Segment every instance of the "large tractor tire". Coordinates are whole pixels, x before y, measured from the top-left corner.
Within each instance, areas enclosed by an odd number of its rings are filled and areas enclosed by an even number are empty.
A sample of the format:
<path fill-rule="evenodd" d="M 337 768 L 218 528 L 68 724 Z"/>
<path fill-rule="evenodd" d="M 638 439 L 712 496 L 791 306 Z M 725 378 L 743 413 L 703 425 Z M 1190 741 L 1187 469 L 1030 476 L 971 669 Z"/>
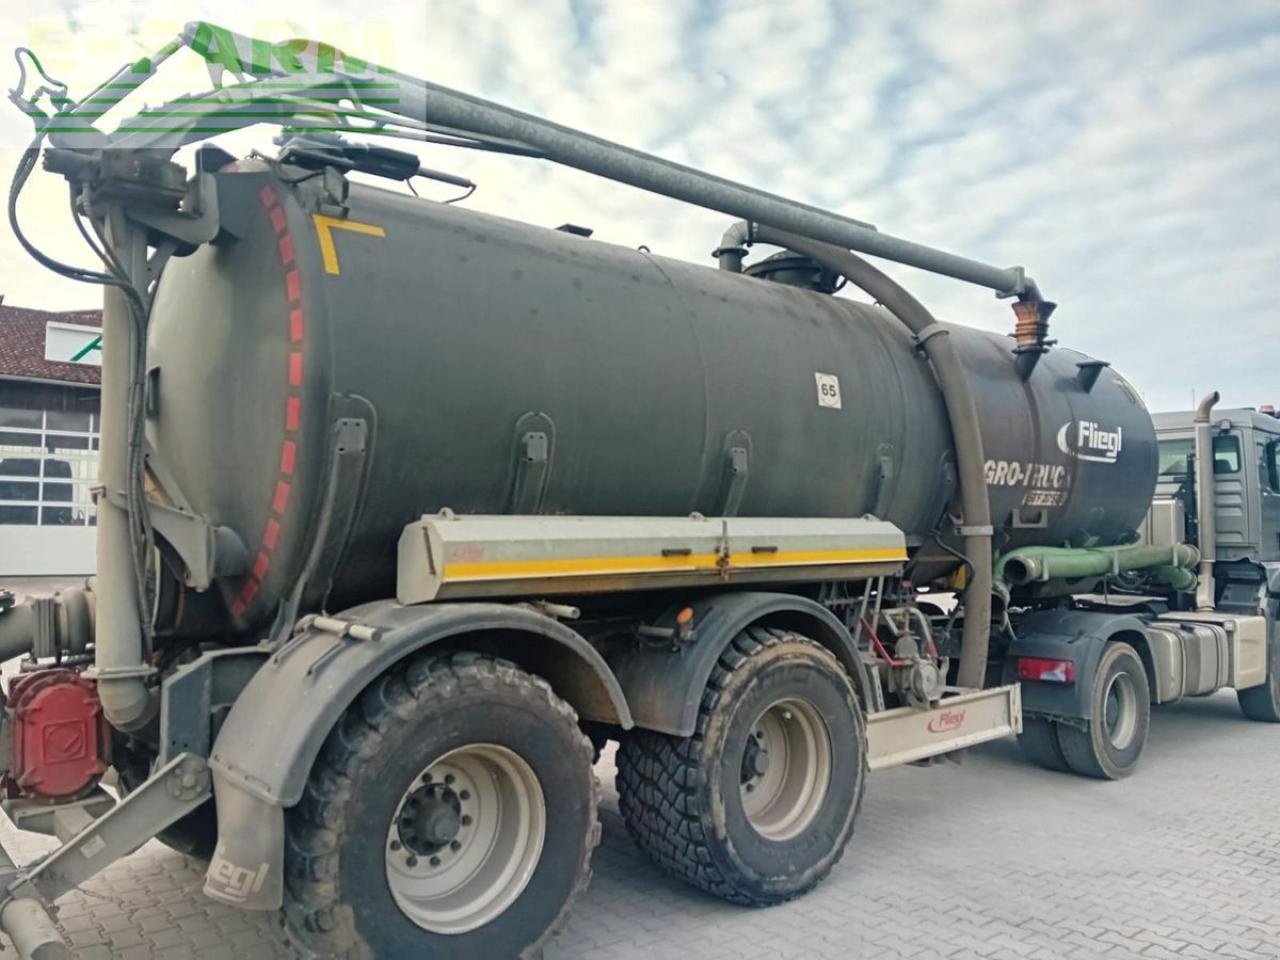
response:
<path fill-rule="evenodd" d="M 1273 641 L 1271 645 L 1271 654 L 1267 682 L 1260 686 L 1244 690 L 1238 691 L 1238 700 L 1242 711 L 1248 719 L 1260 722 L 1280 723 L 1280 641 Z"/>
<path fill-rule="evenodd" d="M 1066 773 L 1072 772 L 1063 753 L 1058 734 L 1058 724 L 1051 720 L 1035 717 L 1024 718 L 1023 731 L 1018 738 L 1020 746 L 1025 756 L 1032 762 L 1048 770 Z"/>
<path fill-rule="evenodd" d="M 591 746 L 571 709 L 545 682 L 498 658 L 461 653 L 445 656 L 426 655 L 376 681 L 346 713 L 325 742 L 300 803 L 287 814 L 285 919 L 292 935 L 307 954 L 344 960 L 402 957 L 462 958 L 536 956 L 588 883 L 590 856 L 600 836 Z"/>
<path fill-rule="evenodd" d="M 1136 767 L 1146 742 L 1149 729 L 1151 708 L 1149 684 L 1142 660 L 1133 647 L 1125 643 L 1112 643 L 1103 653 L 1094 677 L 1090 713 L 1085 729 L 1063 724 L 1058 725 L 1058 740 L 1067 765 L 1078 774 L 1099 779 L 1116 780 L 1129 776 Z"/>
<path fill-rule="evenodd" d="M 864 791 L 867 769 L 866 727 L 850 678 L 831 653 L 802 635 L 753 627 L 736 637 L 720 658 L 703 696 L 695 734 L 687 738 L 635 730 L 623 737 L 617 758 L 620 806 L 627 828 L 638 845 L 659 865 L 692 884 L 731 902 L 762 907 L 794 898 L 816 885 L 831 871 L 849 841 Z"/>

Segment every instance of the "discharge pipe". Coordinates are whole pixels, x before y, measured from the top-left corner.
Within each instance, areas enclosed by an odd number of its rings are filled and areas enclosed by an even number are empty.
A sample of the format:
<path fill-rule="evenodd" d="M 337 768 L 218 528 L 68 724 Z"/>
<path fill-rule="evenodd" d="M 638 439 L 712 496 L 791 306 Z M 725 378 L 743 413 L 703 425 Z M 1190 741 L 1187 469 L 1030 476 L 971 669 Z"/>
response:
<path fill-rule="evenodd" d="M 1201 555 L 1196 548 L 1185 544 L 1155 546 L 1137 545 L 1091 548 L 1068 548 L 1033 546 L 1018 549 L 1001 556 L 996 565 L 996 577 L 1014 587 L 1054 579 L 1080 579 L 1137 570 L 1164 568 L 1186 571 L 1195 566 Z"/>
<path fill-rule="evenodd" d="M 753 240 L 779 246 L 808 257 L 849 280 L 889 310 L 913 334 L 932 366 L 946 407 L 956 455 L 963 519 L 961 530 L 965 554 L 972 571 L 964 593 L 964 623 L 958 681 L 960 687 L 979 688 L 984 687 L 989 648 L 993 582 L 991 517 L 985 477 L 983 445 L 977 408 L 968 380 L 947 328 L 938 323 L 926 307 L 894 280 L 850 251 L 761 224 L 739 222 L 728 229 L 717 252 L 722 266 L 733 270 L 734 252 Z"/>
<path fill-rule="evenodd" d="M 1198 540 L 1200 555 L 1200 576 L 1196 596 L 1196 606 L 1199 611 L 1215 610 L 1214 562 L 1216 553 L 1216 527 L 1215 478 L 1211 413 L 1220 398 L 1219 391 L 1213 391 L 1202 399 L 1197 407 L 1194 419 L 1196 470 L 1196 500 Z"/>

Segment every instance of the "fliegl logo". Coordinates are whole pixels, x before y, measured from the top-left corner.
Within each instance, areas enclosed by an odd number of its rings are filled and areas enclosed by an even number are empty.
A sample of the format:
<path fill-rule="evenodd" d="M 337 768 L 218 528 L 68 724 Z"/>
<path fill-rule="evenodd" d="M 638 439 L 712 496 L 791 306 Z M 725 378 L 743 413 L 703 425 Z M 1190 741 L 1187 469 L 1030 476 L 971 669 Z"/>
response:
<path fill-rule="evenodd" d="M 1057 445 L 1064 454 L 1085 461 L 1112 464 L 1116 462 L 1122 449 L 1123 439 L 1121 426 L 1109 431 L 1094 421 L 1078 420 L 1063 425 L 1057 434 Z"/>

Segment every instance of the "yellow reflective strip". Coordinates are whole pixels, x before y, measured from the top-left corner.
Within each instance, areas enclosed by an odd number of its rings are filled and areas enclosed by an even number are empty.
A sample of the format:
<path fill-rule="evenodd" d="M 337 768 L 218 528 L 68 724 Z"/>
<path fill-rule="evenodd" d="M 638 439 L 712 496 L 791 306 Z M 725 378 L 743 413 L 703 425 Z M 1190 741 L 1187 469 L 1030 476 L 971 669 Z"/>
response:
<path fill-rule="evenodd" d="M 719 555 L 710 553 L 693 555 L 608 557 L 453 563 L 445 564 L 445 581 L 480 580 L 660 572 L 681 572 L 718 569 Z M 805 566 L 884 561 L 906 561 L 906 555 L 897 547 L 858 550 L 798 551 L 770 553 L 741 553 L 731 556 L 729 570 L 751 567 Z"/>
<path fill-rule="evenodd" d="M 736 553 L 731 556 L 730 567 L 813 565 L 837 563 L 883 561 L 906 561 L 906 555 L 898 548 L 881 548 L 850 551 L 805 551 L 745 553 Z"/>
<path fill-rule="evenodd" d="M 332 232 L 334 230 L 345 230 L 370 236 L 385 237 L 385 228 L 371 224 L 343 219 L 320 214 L 312 214 L 325 272 L 334 275 L 341 274 Z"/>

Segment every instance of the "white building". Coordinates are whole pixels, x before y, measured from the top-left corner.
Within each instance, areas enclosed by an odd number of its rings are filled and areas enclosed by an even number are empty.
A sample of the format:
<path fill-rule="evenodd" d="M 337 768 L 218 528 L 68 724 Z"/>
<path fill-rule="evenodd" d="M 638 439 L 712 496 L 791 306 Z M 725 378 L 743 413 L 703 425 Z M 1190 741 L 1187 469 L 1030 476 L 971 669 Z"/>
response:
<path fill-rule="evenodd" d="M 96 523 L 91 491 L 97 479 L 100 348 L 100 314 L 95 311 L 60 313 L 6 306 L 0 297 L 0 576 L 76 575 L 93 573 Z"/>

